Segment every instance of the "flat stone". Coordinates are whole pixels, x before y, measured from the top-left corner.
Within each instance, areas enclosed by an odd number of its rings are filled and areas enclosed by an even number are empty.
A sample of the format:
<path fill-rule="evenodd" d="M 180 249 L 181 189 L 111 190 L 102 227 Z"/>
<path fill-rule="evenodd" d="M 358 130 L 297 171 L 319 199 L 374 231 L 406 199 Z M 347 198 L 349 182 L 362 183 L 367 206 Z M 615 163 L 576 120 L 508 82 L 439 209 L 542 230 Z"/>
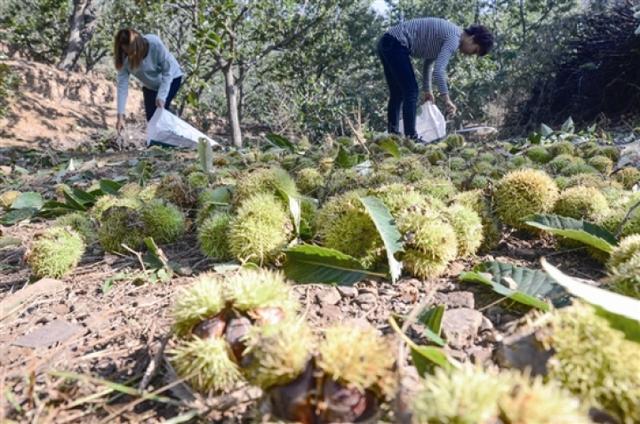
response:
<path fill-rule="evenodd" d="M 343 315 L 342 311 L 339 307 L 335 305 L 331 305 L 327 304 L 318 312 L 321 317 L 328 321 L 335 321 L 340 320 Z"/>
<path fill-rule="evenodd" d="M 358 295 L 358 291 L 355 287 L 347 286 L 338 286 L 337 289 L 338 291 L 343 297 L 348 298 L 352 298 L 357 296 Z"/>
<path fill-rule="evenodd" d="M 316 294 L 316 299 L 319 304 L 324 305 L 336 305 L 340 301 L 342 297 L 339 291 L 334 287 L 324 289 Z"/>
<path fill-rule="evenodd" d="M 359 290 L 360 293 L 367 293 L 372 294 L 377 296 L 378 294 L 378 289 L 375 287 L 360 287 Z"/>
<path fill-rule="evenodd" d="M 475 346 L 469 350 L 470 357 L 473 363 L 478 365 L 488 363 L 492 357 L 493 352 L 493 348 L 490 346 Z"/>
<path fill-rule="evenodd" d="M 47 347 L 57 343 L 65 341 L 72 337 L 79 332 L 85 330 L 81 326 L 67 322 L 67 321 L 56 320 L 43 326 L 28 334 L 22 336 L 15 340 L 13 344 L 17 346 L 33 348 Z"/>
<path fill-rule="evenodd" d="M 442 328 L 442 333 L 451 348 L 460 349 L 472 345 L 482 323 L 483 314 L 475 310 L 467 308 L 457 308 L 446 310 L 444 314 Z"/>
<path fill-rule="evenodd" d="M 439 305 L 443 304 L 447 305 L 449 309 L 458 308 L 462 308 L 475 309 L 475 301 L 473 293 L 468 291 L 455 291 L 447 293 L 435 292 L 434 299 L 435 303 Z"/>
<path fill-rule="evenodd" d="M 494 356 L 497 364 L 503 367 L 512 368 L 522 370 L 529 369 L 534 376 L 547 374 L 547 364 L 549 360 L 553 355 L 553 350 L 547 350 L 540 339 L 545 336 L 536 334 L 536 332 L 529 332 L 531 333 L 515 334 L 510 336 L 497 346 Z"/>
<path fill-rule="evenodd" d="M 483 315 L 482 322 L 480 329 L 481 332 L 492 330 L 494 329 L 493 323 L 487 317 Z"/>
<path fill-rule="evenodd" d="M 355 298 L 356 303 L 357 303 L 361 305 L 366 304 L 373 304 L 377 302 L 377 296 L 371 293 L 363 293 L 359 295 Z"/>

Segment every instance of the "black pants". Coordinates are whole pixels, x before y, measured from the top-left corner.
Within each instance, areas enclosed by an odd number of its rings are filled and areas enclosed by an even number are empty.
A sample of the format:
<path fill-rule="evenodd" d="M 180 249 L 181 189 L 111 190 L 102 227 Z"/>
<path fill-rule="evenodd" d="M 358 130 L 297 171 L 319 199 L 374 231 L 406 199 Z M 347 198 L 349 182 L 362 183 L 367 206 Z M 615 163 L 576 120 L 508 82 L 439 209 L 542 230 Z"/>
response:
<path fill-rule="evenodd" d="M 400 111 L 402 110 L 404 132 L 407 137 L 417 138 L 415 126 L 417 105 L 419 91 L 413 67 L 411 62 L 409 49 L 401 44 L 395 37 L 385 33 L 378 43 L 378 54 L 383 65 L 385 77 L 389 88 L 390 95 L 388 105 L 388 132 L 398 134 L 399 130 Z"/>
<path fill-rule="evenodd" d="M 147 88 L 143 86 L 143 94 L 146 118 L 147 121 L 150 121 L 152 117 L 156 110 L 156 100 L 158 92 Z M 181 85 L 182 77 L 177 77 L 172 81 L 165 103 L 164 108 L 170 111 L 170 106 L 171 102 L 177 93 Z"/>

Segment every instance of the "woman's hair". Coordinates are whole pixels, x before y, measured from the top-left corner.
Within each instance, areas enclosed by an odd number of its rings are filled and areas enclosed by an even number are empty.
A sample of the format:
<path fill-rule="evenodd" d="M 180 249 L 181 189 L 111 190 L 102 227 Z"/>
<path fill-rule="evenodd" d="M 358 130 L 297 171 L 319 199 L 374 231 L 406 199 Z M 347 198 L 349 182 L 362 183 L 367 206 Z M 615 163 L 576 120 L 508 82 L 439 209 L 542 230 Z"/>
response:
<path fill-rule="evenodd" d="M 493 47 L 494 43 L 494 39 L 493 35 L 485 26 L 481 25 L 472 25 L 467 28 L 464 31 L 467 35 L 472 36 L 474 41 L 480 48 L 479 56 L 485 56 Z"/>
<path fill-rule="evenodd" d="M 117 70 L 121 70 L 124 65 L 124 59 L 127 57 L 130 68 L 135 69 L 139 67 L 147 52 L 148 44 L 142 35 L 134 29 L 126 28 L 128 29 L 119 30 L 114 39 L 114 56 L 115 66 Z M 123 51 L 123 46 L 128 46 L 130 50 L 128 54 Z"/>

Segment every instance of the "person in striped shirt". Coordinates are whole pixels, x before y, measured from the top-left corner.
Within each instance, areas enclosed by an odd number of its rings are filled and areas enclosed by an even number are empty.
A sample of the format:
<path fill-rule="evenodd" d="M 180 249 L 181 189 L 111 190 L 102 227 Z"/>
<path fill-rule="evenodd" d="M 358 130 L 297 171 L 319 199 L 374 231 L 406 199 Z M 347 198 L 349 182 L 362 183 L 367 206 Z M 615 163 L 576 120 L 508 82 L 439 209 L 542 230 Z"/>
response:
<path fill-rule="evenodd" d="M 432 79 L 434 79 L 448 114 L 453 115 L 458 110 L 449 96 L 446 69 L 451 58 L 459 49 L 463 54 L 483 56 L 493 48 L 493 36 L 489 30 L 481 25 L 473 25 L 464 29 L 446 20 L 438 18 L 419 18 L 405 21 L 389 29 L 380 39 L 378 45 L 378 53 L 384 69 L 385 78 L 389 86 L 390 96 L 388 104 L 388 132 L 398 134 L 400 111 L 402 110 L 405 136 L 414 139 L 418 139 L 415 128 L 416 113 L 419 91 L 410 57 L 423 58 L 423 80 L 424 100 L 433 102 Z"/>

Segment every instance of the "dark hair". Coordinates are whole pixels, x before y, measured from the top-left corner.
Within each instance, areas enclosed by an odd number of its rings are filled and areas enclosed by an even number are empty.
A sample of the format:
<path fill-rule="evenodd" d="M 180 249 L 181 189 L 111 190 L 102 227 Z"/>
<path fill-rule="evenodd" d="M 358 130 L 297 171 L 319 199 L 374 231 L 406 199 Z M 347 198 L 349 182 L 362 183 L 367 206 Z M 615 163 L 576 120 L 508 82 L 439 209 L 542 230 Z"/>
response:
<path fill-rule="evenodd" d="M 490 52 L 493 47 L 494 43 L 494 39 L 493 35 L 485 26 L 481 25 L 474 24 L 465 29 L 464 31 L 467 35 L 472 36 L 475 43 L 480 46 L 480 56 L 483 56 Z"/>

